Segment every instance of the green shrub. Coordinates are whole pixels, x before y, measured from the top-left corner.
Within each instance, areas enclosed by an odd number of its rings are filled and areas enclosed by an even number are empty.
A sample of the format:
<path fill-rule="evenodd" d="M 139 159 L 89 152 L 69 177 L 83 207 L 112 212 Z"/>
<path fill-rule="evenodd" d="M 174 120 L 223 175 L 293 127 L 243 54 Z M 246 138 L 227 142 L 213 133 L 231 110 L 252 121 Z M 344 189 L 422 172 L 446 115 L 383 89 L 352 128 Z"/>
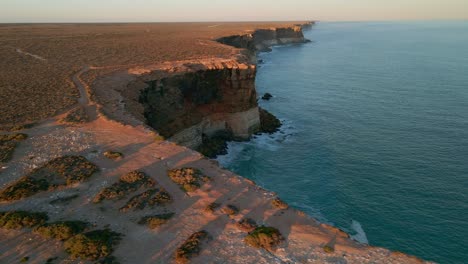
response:
<path fill-rule="evenodd" d="M 207 232 L 203 230 L 204 231 L 200 231 L 193 234 L 178 248 L 177 249 L 175 253 L 175 259 L 177 263 L 187 263 L 192 257 L 197 256 L 200 252 L 203 241 L 207 240 L 209 236 Z"/>
<path fill-rule="evenodd" d="M 170 195 L 164 188 L 160 188 L 158 192 L 148 201 L 148 204 L 152 206 L 159 205 L 164 205 L 171 202 L 172 200 L 171 196 Z"/>
<path fill-rule="evenodd" d="M 162 188 L 160 189 L 150 189 L 142 193 L 136 195 L 129 199 L 129 201 L 119 210 L 122 212 L 126 212 L 132 209 L 142 210 L 148 205 L 150 206 L 161 205 L 165 204 L 171 201 L 170 195 Z"/>
<path fill-rule="evenodd" d="M 12 184 L 4 188 L 0 193 L 0 201 L 13 201 L 20 200 L 24 198 L 29 197 L 39 192 L 48 190 L 50 186 L 48 181 L 45 179 L 39 179 L 33 178 L 26 176 L 24 176 Z"/>
<path fill-rule="evenodd" d="M 104 200 L 117 200 L 122 198 L 128 195 L 129 193 L 134 192 L 143 186 L 146 187 L 150 187 L 155 186 L 156 182 L 144 173 L 140 171 L 132 171 L 120 177 L 119 181 L 115 183 L 110 186 L 103 189 L 99 192 L 93 200 L 94 203 L 98 203 Z"/>
<path fill-rule="evenodd" d="M 13 201 L 22 199 L 33 195 L 40 192 L 60 187 L 82 182 L 88 179 L 94 173 L 98 170 L 97 166 L 90 162 L 85 158 L 81 156 L 64 156 L 51 160 L 40 167 L 35 169 L 15 182 L 3 189 L 0 193 L 0 201 Z"/>
<path fill-rule="evenodd" d="M 104 156 L 108 158 L 108 159 L 117 160 L 121 159 L 123 156 L 123 154 L 119 152 L 111 151 L 106 151 L 105 153 L 104 151 Z"/>
<path fill-rule="evenodd" d="M 23 263 L 28 262 L 30 258 L 28 257 L 30 256 L 26 256 L 20 259 L 20 263 Z"/>
<path fill-rule="evenodd" d="M 163 214 L 148 216 L 142 218 L 138 223 L 143 225 L 147 225 L 150 229 L 154 229 L 159 227 L 169 221 L 174 215 L 174 213 L 166 213 L 168 214 Z"/>
<path fill-rule="evenodd" d="M 249 218 L 244 218 L 237 222 L 236 225 L 240 230 L 248 232 L 251 232 L 257 228 L 257 224 L 256 223 L 253 219 Z"/>
<path fill-rule="evenodd" d="M 272 227 L 260 226 L 246 236 L 244 241 L 249 245 L 256 248 L 263 248 L 270 251 L 274 251 L 276 247 L 283 239 L 278 229 Z"/>
<path fill-rule="evenodd" d="M 64 246 L 67 253 L 74 259 L 79 258 L 83 260 L 96 260 L 107 257 L 113 252 L 115 244 L 116 246 L 121 239 L 121 235 L 108 229 L 102 230 L 96 230 L 85 233 L 79 234 L 64 242 Z"/>
<path fill-rule="evenodd" d="M 334 252 L 334 248 L 333 247 L 329 245 L 325 245 L 323 248 L 324 252 L 328 253 L 332 253 Z"/>
<path fill-rule="evenodd" d="M 179 169 L 175 169 L 168 171 L 168 175 L 172 181 L 179 185 L 180 188 L 186 192 L 192 192 L 196 190 L 201 186 L 201 182 L 206 182 L 211 181 L 209 177 L 202 174 L 200 170 L 193 168 L 183 168 Z"/>
<path fill-rule="evenodd" d="M 35 228 L 34 232 L 40 235 L 45 238 L 51 238 L 61 240 L 66 240 L 84 231 L 89 225 L 88 223 L 81 221 L 62 221 L 60 222 L 48 223 Z"/>
<path fill-rule="evenodd" d="M 229 204 L 222 208 L 222 211 L 223 213 L 228 215 L 231 216 L 238 214 L 239 210 L 236 206 L 232 205 Z"/>
<path fill-rule="evenodd" d="M 49 219 L 46 213 L 40 212 L 16 211 L 8 211 L 6 212 L 0 212 L 0 227 L 7 229 L 14 229 L 29 228 L 40 225 L 44 223 Z"/>
<path fill-rule="evenodd" d="M 213 202 L 214 203 L 211 203 L 205 207 L 204 211 L 207 212 L 213 213 L 213 212 L 221 206 L 221 204 Z"/>

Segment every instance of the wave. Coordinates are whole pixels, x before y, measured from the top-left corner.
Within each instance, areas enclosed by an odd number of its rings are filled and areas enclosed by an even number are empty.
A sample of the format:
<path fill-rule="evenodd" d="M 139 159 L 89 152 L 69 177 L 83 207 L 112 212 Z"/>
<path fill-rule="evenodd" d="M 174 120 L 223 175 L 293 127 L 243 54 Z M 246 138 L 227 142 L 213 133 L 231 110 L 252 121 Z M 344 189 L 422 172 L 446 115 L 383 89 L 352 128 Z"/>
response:
<path fill-rule="evenodd" d="M 227 167 L 237 160 L 241 158 L 246 160 L 250 159 L 248 153 L 244 153 L 250 148 L 259 149 L 270 151 L 278 151 L 282 147 L 284 143 L 293 140 L 293 135 L 297 133 L 297 130 L 291 121 L 287 120 L 281 120 L 282 125 L 278 131 L 272 134 L 266 134 L 254 135 L 249 141 L 241 142 L 228 142 L 227 153 L 226 155 L 219 155 L 216 159 L 222 166 Z"/>
<path fill-rule="evenodd" d="M 357 234 L 351 235 L 351 238 L 361 243 L 368 244 L 369 244 L 368 239 L 365 232 L 362 227 L 362 226 L 358 221 L 354 220 L 352 220 L 351 227 L 356 233 Z"/>

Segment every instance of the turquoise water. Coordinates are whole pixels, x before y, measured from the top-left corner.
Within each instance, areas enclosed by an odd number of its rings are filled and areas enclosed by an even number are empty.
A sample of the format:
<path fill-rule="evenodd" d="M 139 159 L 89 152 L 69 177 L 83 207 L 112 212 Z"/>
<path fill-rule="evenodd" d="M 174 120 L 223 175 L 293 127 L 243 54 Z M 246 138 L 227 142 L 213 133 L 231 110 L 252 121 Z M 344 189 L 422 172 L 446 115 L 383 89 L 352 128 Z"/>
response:
<path fill-rule="evenodd" d="M 239 174 L 252 179 L 266 188 L 276 192 L 291 205 L 307 212 L 325 222 L 333 224 L 353 234 L 355 239 L 442 263 L 468 263 L 468 22 L 384 22 L 378 23 L 320 23 L 305 34 L 313 43 L 280 47 L 260 56 L 265 62 L 258 70 L 257 87 L 259 94 L 270 92 L 274 97 L 270 102 L 260 101 L 261 106 L 278 116 L 285 124 L 279 133 L 269 136 L 260 136 L 247 143 L 229 143 L 229 155 L 218 157 L 221 163 Z"/>

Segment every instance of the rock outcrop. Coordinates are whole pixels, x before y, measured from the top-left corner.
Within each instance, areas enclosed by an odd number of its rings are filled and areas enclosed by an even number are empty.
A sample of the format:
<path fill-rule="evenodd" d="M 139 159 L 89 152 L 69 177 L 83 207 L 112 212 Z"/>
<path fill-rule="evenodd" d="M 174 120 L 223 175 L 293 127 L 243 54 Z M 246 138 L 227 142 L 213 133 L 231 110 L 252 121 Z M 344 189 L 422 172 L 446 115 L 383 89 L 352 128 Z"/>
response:
<path fill-rule="evenodd" d="M 200 146 L 204 137 L 209 137 L 221 131 L 230 131 L 235 139 L 247 139 L 254 133 L 258 131 L 260 125 L 259 114 L 256 100 L 255 81 L 256 67 L 253 65 L 235 62 L 218 64 L 214 63 L 188 65 L 187 71 L 164 78 L 144 81 L 148 86 L 141 91 L 139 101 L 144 107 L 144 116 L 148 125 L 154 128 L 163 136 L 179 144 L 193 148 Z"/>

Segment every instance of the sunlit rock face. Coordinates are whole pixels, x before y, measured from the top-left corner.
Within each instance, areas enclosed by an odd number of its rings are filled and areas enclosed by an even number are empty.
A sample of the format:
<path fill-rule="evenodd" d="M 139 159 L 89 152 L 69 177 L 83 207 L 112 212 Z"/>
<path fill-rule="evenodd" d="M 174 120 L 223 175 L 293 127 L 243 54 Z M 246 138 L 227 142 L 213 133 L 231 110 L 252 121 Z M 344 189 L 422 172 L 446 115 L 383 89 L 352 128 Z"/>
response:
<path fill-rule="evenodd" d="M 148 125 L 154 128 L 162 135 L 180 144 L 192 147 L 196 147 L 201 144 L 203 134 L 209 136 L 221 130 L 227 130 L 232 132 L 235 138 L 246 139 L 253 133 L 257 132 L 260 124 L 255 89 L 255 76 L 256 70 L 255 66 L 241 63 L 224 63 L 220 65 L 213 64 L 203 65 L 201 69 L 151 81 L 146 81 L 148 86 L 141 92 L 140 101 L 144 107 L 144 114 Z"/>

